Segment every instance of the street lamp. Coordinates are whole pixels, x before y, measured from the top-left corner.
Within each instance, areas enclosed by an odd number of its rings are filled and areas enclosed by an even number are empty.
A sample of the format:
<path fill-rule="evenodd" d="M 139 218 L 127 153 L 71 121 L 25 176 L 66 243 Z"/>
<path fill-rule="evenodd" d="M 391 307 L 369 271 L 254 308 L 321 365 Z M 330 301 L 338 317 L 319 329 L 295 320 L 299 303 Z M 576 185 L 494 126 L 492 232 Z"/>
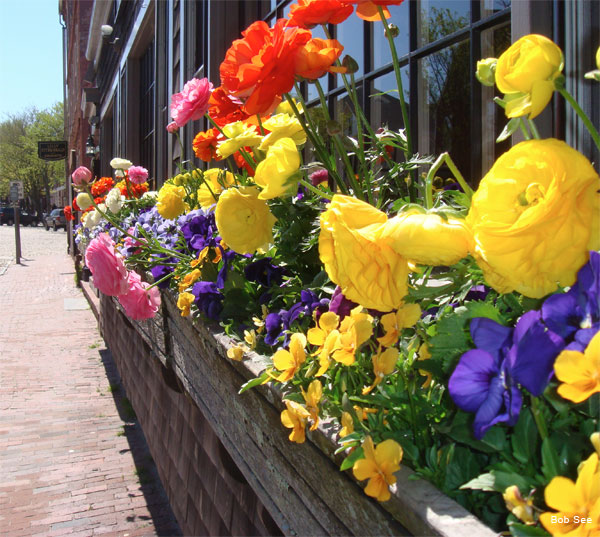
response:
<path fill-rule="evenodd" d="M 92 159 L 96 157 L 99 151 L 99 147 L 96 146 L 93 138 L 91 134 L 90 134 L 86 142 L 85 149 L 85 155 L 90 158 L 92 158 Z"/>

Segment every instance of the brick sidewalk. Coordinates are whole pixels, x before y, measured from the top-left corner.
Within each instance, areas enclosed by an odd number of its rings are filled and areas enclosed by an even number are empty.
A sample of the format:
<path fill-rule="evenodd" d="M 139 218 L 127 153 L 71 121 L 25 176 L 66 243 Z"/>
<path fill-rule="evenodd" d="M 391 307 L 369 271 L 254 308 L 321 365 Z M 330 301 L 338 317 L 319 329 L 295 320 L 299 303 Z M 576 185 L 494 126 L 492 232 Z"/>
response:
<path fill-rule="evenodd" d="M 13 537 L 34 535 L 55 536 L 105 536 L 180 535 L 140 429 L 120 387 L 114 364 L 98 332 L 95 318 L 75 285 L 72 260 L 65 254 L 55 254 L 24 261 L 22 266 L 12 265 L 0 279 L 0 535 Z"/>

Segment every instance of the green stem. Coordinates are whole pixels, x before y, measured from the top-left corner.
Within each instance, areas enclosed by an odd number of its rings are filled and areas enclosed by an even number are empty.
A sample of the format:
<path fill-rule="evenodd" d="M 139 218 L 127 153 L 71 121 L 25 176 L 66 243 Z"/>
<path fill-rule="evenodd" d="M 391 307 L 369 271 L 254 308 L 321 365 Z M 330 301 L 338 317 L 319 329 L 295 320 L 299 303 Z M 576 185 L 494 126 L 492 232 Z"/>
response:
<path fill-rule="evenodd" d="M 454 176 L 469 199 L 471 199 L 473 192 L 456 166 L 448 153 L 442 153 L 436 160 L 427 174 L 426 179 L 426 189 L 425 194 L 426 208 L 430 210 L 433 206 L 433 181 L 435 174 L 444 163 L 446 164 Z"/>
<path fill-rule="evenodd" d="M 538 130 L 535 124 L 532 119 L 527 119 L 527 122 L 534 138 L 538 140 L 541 138 Z"/>
<path fill-rule="evenodd" d="M 153 283 L 146 288 L 146 291 L 148 291 L 154 287 L 158 286 L 160 284 L 168 279 L 170 279 L 174 274 L 174 272 L 170 272 L 170 273 L 163 277 L 157 281 Z"/>
<path fill-rule="evenodd" d="M 542 415 L 542 412 L 540 398 L 531 395 L 531 408 L 534 419 L 539 433 L 542 440 L 546 439 L 548 435 L 546 424 Z"/>
<path fill-rule="evenodd" d="M 302 179 L 299 179 L 299 184 L 300 184 L 307 189 L 321 198 L 326 198 L 324 199 L 332 200 L 333 195 L 331 193 L 327 193 L 321 190 L 314 186 L 309 182 L 304 179 L 300 178 Z"/>
<path fill-rule="evenodd" d="M 523 135 L 526 140 L 530 140 L 531 136 L 527 128 L 525 121 L 523 117 L 522 117 L 520 118 L 519 119 L 519 124 L 521 131 Z"/>
<path fill-rule="evenodd" d="M 586 114 L 576 101 L 564 87 L 558 89 L 559 93 L 562 95 L 573 108 L 585 125 L 588 130 L 599 151 L 600 149 L 600 135 Z"/>

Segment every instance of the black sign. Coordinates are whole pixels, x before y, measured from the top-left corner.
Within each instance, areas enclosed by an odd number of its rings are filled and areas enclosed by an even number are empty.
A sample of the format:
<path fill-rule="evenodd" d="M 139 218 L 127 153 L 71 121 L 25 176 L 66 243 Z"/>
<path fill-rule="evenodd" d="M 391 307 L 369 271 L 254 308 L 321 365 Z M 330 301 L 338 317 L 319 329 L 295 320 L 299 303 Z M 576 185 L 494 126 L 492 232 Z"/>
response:
<path fill-rule="evenodd" d="M 44 160 L 51 161 L 61 160 L 66 158 L 67 154 L 67 141 L 46 141 L 44 142 L 38 142 L 38 157 Z"/>

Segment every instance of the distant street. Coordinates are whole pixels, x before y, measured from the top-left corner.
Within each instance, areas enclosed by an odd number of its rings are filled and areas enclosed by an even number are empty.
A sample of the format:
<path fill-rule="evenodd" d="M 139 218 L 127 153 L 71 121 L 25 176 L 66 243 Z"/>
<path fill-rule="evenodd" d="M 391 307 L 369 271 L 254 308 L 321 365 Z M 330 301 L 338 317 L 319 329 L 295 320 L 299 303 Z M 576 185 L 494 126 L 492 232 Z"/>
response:
<path fill-rule="evenodd" d="M 55 232 L 51 228 L 48 232 L 41 224 L 36 227 L 28 227 L 20 226 L 21 248 L 22 263 L 26 264 L 30 261 L 50 253 L 66 253 L 67 249 L 67 236 L 65 231 L 61 229 Z M 4 224 L 0 226 L 0 276 L 2 276 L 10 265 L 15 263 L 15 227 Z"/>

